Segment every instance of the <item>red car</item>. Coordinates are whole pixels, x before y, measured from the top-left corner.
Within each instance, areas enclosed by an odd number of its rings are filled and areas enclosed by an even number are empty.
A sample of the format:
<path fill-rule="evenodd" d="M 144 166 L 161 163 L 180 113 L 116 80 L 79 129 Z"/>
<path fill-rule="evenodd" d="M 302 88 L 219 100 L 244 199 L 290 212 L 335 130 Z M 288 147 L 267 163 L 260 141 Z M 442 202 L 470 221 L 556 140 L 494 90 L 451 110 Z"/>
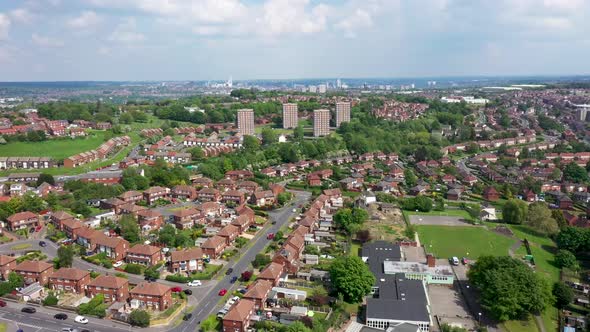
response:
<path fill-rule="evenodd" d="M 275 234 L 274 233 L 271 233 L 267 234 L 267 239 L 270 239 L 268 240 L 274 239 Z"/>
<path fill-rule="evenodd" d="M 171 290 L 173 292 L 182 292 L 182 288 L 180 287 L 172 287 Z"/>
<path fill-rule="evenodd" d="M 0 301 L 0 307 L 5 307 L 7 304 L 5 301 L 1 300 Z"/>
<path fill-rule="evenodd" d="M 221 289 L 218 294 L 219 296 L 223 296 L 227 293 L 227 289 Z"/>

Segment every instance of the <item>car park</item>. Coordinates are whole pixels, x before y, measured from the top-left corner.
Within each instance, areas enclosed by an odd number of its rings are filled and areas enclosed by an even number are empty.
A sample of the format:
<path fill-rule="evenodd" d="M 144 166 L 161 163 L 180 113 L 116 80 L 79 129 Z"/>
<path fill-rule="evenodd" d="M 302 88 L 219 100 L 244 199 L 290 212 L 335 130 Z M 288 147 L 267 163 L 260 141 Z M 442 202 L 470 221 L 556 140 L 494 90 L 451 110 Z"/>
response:
<path fill-rule="evenodd" d="M 88 319 L 86 317 L 78 315 L 78 316 L 75 317 L 74 321 L 81 324 L 86 324 L 88 323 Z"/>
<path fill-rule="evenodd" d="M 65 320 L 69 317 L 65 314 L 63 313 L 58 313 L 54 315 L 54 318 L 60 320 Z"/>

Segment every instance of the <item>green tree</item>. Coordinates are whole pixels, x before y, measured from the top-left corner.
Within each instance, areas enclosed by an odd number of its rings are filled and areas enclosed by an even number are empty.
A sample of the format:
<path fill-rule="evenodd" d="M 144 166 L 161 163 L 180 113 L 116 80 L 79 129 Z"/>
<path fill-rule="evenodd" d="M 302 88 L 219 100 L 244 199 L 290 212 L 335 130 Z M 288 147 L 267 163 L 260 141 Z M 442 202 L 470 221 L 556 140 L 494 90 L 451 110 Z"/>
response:
<path fill-rule="evenodd" d="M 531 227 L 540 233 L 552 235 L 557 233 L 559 229 L 557 222 L 552 218 L 552 214 L 548 207 L 544 203 L 540 202 L 532 203 L 528 208 L 526 223 Z"/>
<path fill-rule="evenodd" d="M 70 267 L 72 266 L 75 252 L 74 251 L 74 247 L 72 246 L 63 246 L 63 245 L 58 248 L 57 253 L 57 264 L 59 268 Z"/>
<path fill-rule="evenodd" d="M 279 193 L 277 197 L 277 202 L 278 200 L 279 205 L 283 206 L 284 205 L 291 200 L 292 196 L 293 195 L 289 192 L 285 192 L 287 191 L 280 193 Z"/>
<path fill-rule="evenodd" d="M 558 309 L 562 309 L 568 306 L 574 299 L 574 293 L 571 287 L 562 282 L 556 282 L 553 286 L 552 292 L 555 299 L 555 304 Z"/>
<path fill-rule="evenodd" d="M 341 294 L 346 301 L 350 303 L 362 302 L 364 296 L 370 292 L 375 282 L 375 278 L 368 268 L 368 267 L 359 257 L 353 256 L 342 256 L 335 259 L 330 267 L 329 271 L 332 284 L 336 291 Z"/>
<path fill-rule="evenodd" d="M 262 140 L 265 146 L 266 145 L 270 145 L 270 144 L 278 142 L 278 136 L 279 136 L 276 131 L 270 128 L 263 128 L 261 132 Z"/>
<path fill-rule="evenodd" d="M 570 181 L 578 183 L 588 182 L 589 178 L 586 169 L 572 162 L 572 163 L 567 164 L 564 169 L 563 172 L 564 179 Z"/>
<path fill-rule="evenodd" d="M 311 330 L 302 323 L 304 322 L 298 321 L 295 322 L 288 326 L 286 332 L 311 332 Z"/>
<path fill-rule="evenodd" d="M 564 216 L 562 211 L 558 209 L 555 209 L 551 211 L 551 215 L 553 219 L 555 219 L 556 222 L 560 230 L 561 229 L 562 229 L 569 225 L 568 224 Z"/>
<path fill-rule="evenodd" d="M 129 323 L 133 326 L 144 327 L 148 327 L 150 323 L 150 316 L 148 312 L 144 310 L 133 310 L 129 316 Z"/>
<path fill-rule="evenodd" d="M 254 268 L 259 268 L 264 267 L 270 263 L 271 261 L 270 257 L 268 255 L 262 254 L 256 254 L 254 261 L 252 261 L 252 264 Z"/>
<path fill-rule="evenodd" d="M 45 182 L 51 185 L 55 185 L 55 181 L 54 177 L 50 174 L 46 173 L 41 173 L 36 183 L 37 187 L 38 186 Z"/>
<path fill-rule="evenodd" d="M 191 159 L 194 161 L 202 159 L 204 156 L 204 152 L 202 148 L 198 147 L 194 147 L 190 149 L 189 148 L 188 152 L 191 153 Z"/>
<path fill-rule="evenodd" d="M 243 146 L 245 150 L 251 152 L 255 152 L 260 148 L 260 144 L 259 140 L 255 136 L 245 135 L 243 138 Z"/>
<path fill-rule="evenodd" d="M 166 244 L 169 247 L 174 247 L 175 245 L 176 229 L 173 225 L 169 224 L 167 224 L 163 227 L 162 227 L 159 233 L 159 242 Z"/>
<path fill-rule="evenodd" d="M 123 113 L 119 118 L 119 122 L 123 124 L 130 124 L 134 121 L 133 116 L 129 113 Z"/>
<path fill-rule="evenodd" d="M 509 199 L 505 204 L 502 211 L 503 213 L 503 221 L 507 223 L 514 224 L 522 224 L 527 218 L 528 206 L 524 201 L 516 199 Z"/>
<path fill-rule="evenodd" d="M 405 183 L 408 187 L 412 187 L 416 185 L 418 179 L 412 170 L 408 167 L 404 169 L 404 173 Z"/>
<path fill-rule="evenodd" d="M 120 233 L 123 238 L 131 243 L 136 243 L 140 241 L 140 230 L 139 225 L 136 219 L 131 215 L 125 215 L 119 220 Z"/>
<path fill-rule="evenodd" d="M 479 289 L 482 306 L 490 312 L 492 316 L 500 321 L 504 321 L 512 319 L 519 319 L 528 314 L 537 314 L 543 311 L 553 300 L 550 286 L 542 276 L 534 273 L 532 269 L 519 260 L 506 256 L 480 256 L 468 271 L 468 277 L 471 283 Z"/>
<path fill-rule="evenodd" d="M 296 140 L 299 140 L 304 138 L 304 129 L 302 125 L 298 125 L 294 130 L 294 131 L 293 135 Z"/>
<path fill-rule="evenodd" d="M 555 264 L 561 268 L 567 268 L 576 272 L 579 268 L 578 260 L 574 254 L 568 250 L 562 249 L 560 249 L 555 256 Z"/>
<path fill-rule="evenodd" d="M 81 200 L 77 200 L 72 204 L 70 208 L 75 214 L 79 214 L 85 217 L 91 216 L 92 212 L 92 211 L 88 206 L 85 201 Z"/>
<path fill-rule="evenodd" d="M 559 249 L 563 249 L 568 250 L 573 253 L 577 253 L 586 250 L 588 247 L 589 237 L 588 230 L 581 228 L 568 226 L 562 229 L 558 234 L 556 238 L 556 243 Z"/>
<path fill-rule="evenodd" d="M 159 265 L 155 265 L 147 268 L 144 272 L 144 276 L 151 278 L 158 279 L 160 278 L 160 272 L 158 268 L 161 266 Z"/>
<path fill-rule="evenodd" d="M 43 301 L 44 302 L 42 302 L 44 306 L 54 306 L 58 304 L 58 299 L 53 292 L 49 292 L 49 293 Z"/>

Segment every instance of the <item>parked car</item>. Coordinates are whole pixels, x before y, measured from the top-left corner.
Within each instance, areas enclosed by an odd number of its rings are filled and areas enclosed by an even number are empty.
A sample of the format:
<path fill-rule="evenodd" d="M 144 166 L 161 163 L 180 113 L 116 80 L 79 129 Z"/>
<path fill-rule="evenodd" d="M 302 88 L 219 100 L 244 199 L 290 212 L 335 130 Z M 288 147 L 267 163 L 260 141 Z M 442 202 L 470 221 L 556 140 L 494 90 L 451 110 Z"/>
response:
<path fill-rule="evenodd" d="M 21 312 L 30 313 L 35 313 L 36 311 L 36 309 L 32 307 L 23 307 L 21 310 Z"/>
<path fill-rule="evenodd" d="M 233 273 L 233 268 L 229 268 L 226 272 L 225 274 L 227 275 L 231 275 L 229 274 Z"/>
<path fill-rule="evenodd" d="M 62 328 L 62 332 L 79 332 L 79 330 L 74 328 Z"/>
<path fill-rule="evenodd" d="M 46 247 L 47 245 L 48 244 L 44 241 L 40 241 L 39 244 L 40 247 Z"/>
<path fill-rule="evenodd" d="M 182 288 L 177 286 L 176 287 L 172 287 L 171 290 L 173 292 L 177 293 L 182 291 Z"/>
<path fill-rule="evenodd" d="M 201 286 L 202 284 L 203 283 L 199 280 L 193 280 L 187 283 L 187 285 L 191 287 Z"/>
<path fill-rule="evenodd" d="M 236 282 L 238 278 L 237 276 L 232 276 L 230 280 L 230 284 L 231 282 L 232 284 Z"/>
<path fill-rule="evenodd" d="M 123 261 L 118 261 L 114 263 L 113 266 L 113 267 L 117 268 L 123 265 L 124 264 Z"/>
<path fill-rule="evenodd" d="M 227 289 L 221 289 L 218 294 L 219 296 L 223 296 L 226 295 L 227 291 Z"/>
<path fill-rule="evenodd" d="M 63 313 L 58 313 L 54 315 L 54 318 L 60 320 L 65 320 L 69 317 L 65 314 Z"/>
<path fill-rule="evenodd" d="M 452 265 L 458 266 L 459 264 L 459 260 L 458 258 L 454 256 L 454 257 L 451 258 L 450 261 Z"/>
<path fill-rule="evenodd" d="M 190 313 L 188 313 L 183 316 L 183 320 L 186 321 L 190 320 L 192 318 L 192 314 Z"/>
<path fill-rule="evenodd" d="M 465 257 L 463 257 L 462 260 L 462 264 L 466 265 L 469 264 L 469 259 Z"/>
<path fill-rule="evenodd" d="M 223 319 L 223 317 L 227 314 L 228 310 L 224 309 L 221 309 L 217 314 L 217 318 L 219 319 Z"/>
<path fill-rule="evenodd" d="M 242 294 L 248 293 L 247 292 L 248 290 L 244 288 L 242 288 L 237 291 Z"/>
<path fill-rule="evenodd" d="M 0 307 L 6 307 L 7 303 L 5 301 L 1 300 L 0 301 Z"/>
<path fill-rule="evenodd" d="M 192 295 L 192 290 L 188 289 L 185 289 L 183 292 L 187 295 Z"/>
<path fill-rule="evenodd" d="M 270 240 L 273 239 L 274 239 L 275 234 L 273 233 L 268 233 L 266 238 Z"/>
<path fill-rule="evenodd" d="M 156 278 L 148 276 L 147 275 L 144 279 L 144 280 L 152 282 L 156 282 L 157 280 Z"/>
<path fill-rule="evenodd" d="M 74 321 L 81 324 L 86 324 L 88 323 L 88 319 L 83 316 L 82 316 L 79 315 L 75 317 Z"/>
<path fill-rule="evenodd" d="M 277 224 L 275 223 L 277 222 L 273 220 L 271 223 L 273 225 Z"/>

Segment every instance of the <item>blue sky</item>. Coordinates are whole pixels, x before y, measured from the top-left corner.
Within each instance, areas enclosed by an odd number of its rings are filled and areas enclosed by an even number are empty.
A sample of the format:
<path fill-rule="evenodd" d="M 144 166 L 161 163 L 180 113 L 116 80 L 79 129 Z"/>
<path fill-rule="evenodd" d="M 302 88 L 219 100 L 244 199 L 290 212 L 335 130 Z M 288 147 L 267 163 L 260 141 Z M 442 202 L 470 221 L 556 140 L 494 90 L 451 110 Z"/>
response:
<path fill-rule="evenodd" d="M 231 75 L 236 79 L 344 77 L 406 77 L 472 75 L 537 75 L 590 74 L 590 21 L 584 15 L 590 12 L 590 1 L 574 0 L 327 0 L 1 0 L 0 5 L 0 81 L 61 80 L 192 80 L 225 79 Z"/>

